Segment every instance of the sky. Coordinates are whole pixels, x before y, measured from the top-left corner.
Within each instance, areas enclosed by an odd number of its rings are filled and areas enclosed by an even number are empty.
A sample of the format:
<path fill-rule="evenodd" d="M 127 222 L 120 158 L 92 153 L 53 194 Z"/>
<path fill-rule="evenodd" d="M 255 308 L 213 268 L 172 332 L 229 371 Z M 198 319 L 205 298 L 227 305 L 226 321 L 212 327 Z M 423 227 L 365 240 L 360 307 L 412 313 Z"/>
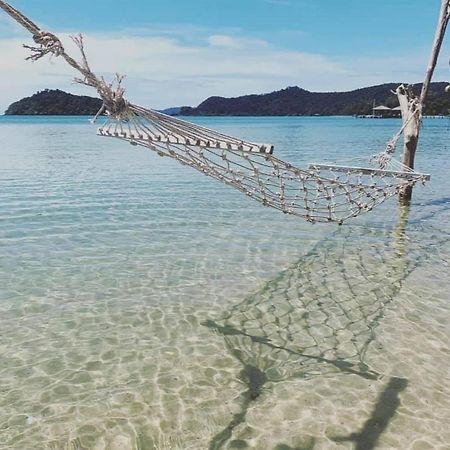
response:
<path fill-rule="evenodd" d="M 89 61 L 94 72 L 110 80 L 116 72 L 126 75 L 124 83 L 128 99 L 147 107 L 160 108 L 185 105 L 195 106 L 212 95 L 231 97 L 253 93 L 269 92 L 295 85 L 315 92 L 342 91 L 389 82 L 419 82 L 423 79 L 436 26 L 441 0 L 143 0 L 118 1 L 114 0 L 8 0 L 12 5 L 24 13 L 42 28 L 60 36 L 67 50 L 77 57 L 77 52 L 69 37 L 82 32 Z M 32 43 L 30 35 L 0 10 L 0 113 L 12 102 L 46 88 L 57 88 L 77 94 L 96 95 L 88 88 L 73 84 L 73 70 L 57 58 L 47 58 L 34 63 L 23 61 L 28 54 L 21 44 Z M 450 36 L 443 49 L 434 81 L 450 80 Z"/>

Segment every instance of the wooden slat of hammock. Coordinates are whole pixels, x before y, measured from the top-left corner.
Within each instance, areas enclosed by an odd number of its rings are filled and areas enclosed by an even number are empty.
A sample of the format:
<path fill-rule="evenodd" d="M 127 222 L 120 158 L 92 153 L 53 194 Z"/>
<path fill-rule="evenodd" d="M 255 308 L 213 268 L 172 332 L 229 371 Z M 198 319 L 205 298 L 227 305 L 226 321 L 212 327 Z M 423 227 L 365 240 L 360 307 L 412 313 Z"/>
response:
<path fill-rule="evenodd" d="M 100 136 L 119 137 L 132 141 L 143 141 L 172 144 L 179 144 L 195 146 L 207 148 L 216 148 L 251 152 L 268 154 L 272 154 L 274 149 L 273 145 L 244 142 L 239 143 L 229 142 L 221 140 L 216 140 L 196 139 L 173 133 L 169 134 L 156 133 L 142 133 L 125 130 L 121 131 L 112 131 L 108 129 L 99 128 L 97 134 Z"/>
<path fill-rule="evenodd" d="M 334 172 L 339 172 L 360 174 L 369 175 L 374 175 L 386 177 L 391 177 L 408 180 L 417 180 L 430 181 L 430 174 L 424 174 L 412 171 L 408 172 L 397 171 L 380 169 L 375 169 L 364 167 L 348 166 L 325 164 L 312 163 L 309 165 L 309 169 L 314 170 L 328 170 Z"/>

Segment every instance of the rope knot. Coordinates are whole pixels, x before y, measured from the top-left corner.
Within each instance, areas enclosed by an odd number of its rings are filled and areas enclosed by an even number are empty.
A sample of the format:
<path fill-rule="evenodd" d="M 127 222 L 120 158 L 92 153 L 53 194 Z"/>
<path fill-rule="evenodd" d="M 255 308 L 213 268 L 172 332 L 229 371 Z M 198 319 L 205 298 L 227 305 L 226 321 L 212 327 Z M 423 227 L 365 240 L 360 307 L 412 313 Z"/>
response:
<path fill-rule="evenodd" d="M 382 152 L 378 154 L 373 155 L 371 159 L 371 160 L 375 162 L 379 165 L 380 169 L 385 169 L 391 160 L 393 151 L 389 152 L 385 150 L 385 151 Z"/>
<path fill-rule="evenodd" d="M 49 32 L 40 31 L 40 32 L 33 35 L 33 39 L 36 44 L 38 44 L 38 47 L 25 45 L 23 46 L 31 51 L 31 55 L 25 59 L 29 60 L 36 61 L 50 53 L 56 56 L 60 56 L 64 52 L 64 48 L 60 40 L 53 34 Z"/>

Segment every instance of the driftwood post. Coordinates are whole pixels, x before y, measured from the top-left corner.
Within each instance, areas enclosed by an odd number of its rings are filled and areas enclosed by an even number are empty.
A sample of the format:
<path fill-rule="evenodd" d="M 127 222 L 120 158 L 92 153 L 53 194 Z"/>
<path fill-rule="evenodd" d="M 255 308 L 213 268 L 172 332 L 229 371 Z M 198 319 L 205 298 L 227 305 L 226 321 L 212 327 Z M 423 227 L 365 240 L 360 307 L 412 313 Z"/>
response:
<path fill-rule="evenodd" d="M 428 92 L 430 83 L 434 72 L 445 33 L 450 17 L 450 0 L 442 0 L 441 8 L 438 25 L 425 78 L 419 99 L 416 97 L 409 88 L 403 85 L 399 86 L 396 91 L 400 106 L 403 123 L 405 127 L 404 132 L 404 139 L 403 164 L 412 169 L 414 168 L 414 159 L 418 141 L 421 122 L 423 105 Z M 404 205 L 409 204 L 412 196 L 412 186 L 406 186 L 400 193 L 400 203 Z"/>

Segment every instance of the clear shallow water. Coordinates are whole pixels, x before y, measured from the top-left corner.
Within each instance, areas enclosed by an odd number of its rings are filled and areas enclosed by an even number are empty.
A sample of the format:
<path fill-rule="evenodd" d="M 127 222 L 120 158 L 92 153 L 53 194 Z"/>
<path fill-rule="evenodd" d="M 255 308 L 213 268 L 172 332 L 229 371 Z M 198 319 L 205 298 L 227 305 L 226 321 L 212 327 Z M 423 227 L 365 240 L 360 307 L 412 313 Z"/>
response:
<path fill-rule="evenodd" d="M 293 449 L 450 448 L 449 336 L 450 193 L 447 120 L 425 120 L 416 166 L 433 177 L 427 188 L 417 188 L 411 211 L 399 210 L 394 199 L 344 227 L 309 224 L 262 207 L 231 189 L 153 153 L 98 136 L 85 118 L 0 118 L 0 449 L 222 449 L 245 448 L 286 450 Z M 313 161 L 341 159 L 378 152 L 399 124 L 396 120 L 359 120 L 351 118 L 198 118 L 198 122 L 253 141 L 274 142 L 278 155 L 301 166 Z"/>

